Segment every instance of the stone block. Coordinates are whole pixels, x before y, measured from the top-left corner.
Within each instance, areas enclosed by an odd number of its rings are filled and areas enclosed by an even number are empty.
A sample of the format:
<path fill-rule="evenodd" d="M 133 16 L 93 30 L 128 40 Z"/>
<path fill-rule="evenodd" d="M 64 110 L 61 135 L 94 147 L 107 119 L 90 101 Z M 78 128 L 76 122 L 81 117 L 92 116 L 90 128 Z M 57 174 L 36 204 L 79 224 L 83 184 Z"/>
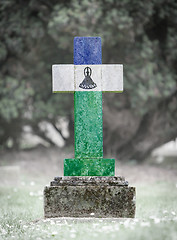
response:
<path fill-rule="evenodd" d="M 135 215 L 135 187 L 128 187 L 128 182 L 122 177 L 58 177 L 53 180 L 50 186 L 46 186 L 44 190 L 44 214 L 46 218 L 63 217 L 80 217 L 113 218 L 133 218 Z"/>
<path fill-rule="evenodd" d="M 89 158 L 87 159 L 65 159 L 64 164 L 64 176 L 114 176 L 115 174 L 115 159 L 102 159 L 104 158 L 97 159 L 93 159 Z"/>

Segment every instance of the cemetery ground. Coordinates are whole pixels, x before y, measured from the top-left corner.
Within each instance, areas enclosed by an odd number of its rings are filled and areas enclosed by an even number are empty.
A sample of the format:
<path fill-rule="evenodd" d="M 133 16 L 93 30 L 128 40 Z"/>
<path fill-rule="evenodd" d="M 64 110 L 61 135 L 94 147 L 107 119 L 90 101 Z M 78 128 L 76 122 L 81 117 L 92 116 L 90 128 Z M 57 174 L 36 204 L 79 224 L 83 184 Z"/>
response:
<path fill-rule="evenodd" d="M 0 156 L 0 239 L 58 239 L 62 240 L 75 239 L 79 240 L 96 239 L 144 239 L 154 239 L 158 240 L 171 239 L 177 240 L 177 161 L 174 159 L 169 159 L 158 164 L 153 161 L 147 161 L 139 165 L 133 160 L 126 163 L 117 162 L 116 171 L 116 175 L 123 175 L 128 180 L 130 185 L 136 187 L 136 219 L 96 219 L 92 218 L 82 219 L 43 219 L 43 188 L 56 176 L 61 176 L 63 172 L 63 162 L 64 158 L 71 157 L 73 150 L 62 151 L 55 148 L 48 149 L 44 148 L 38 148 L 33 150 L 17 152 L 1 152 Z M 94 213 L 90 215 L 93 217 Z"/>

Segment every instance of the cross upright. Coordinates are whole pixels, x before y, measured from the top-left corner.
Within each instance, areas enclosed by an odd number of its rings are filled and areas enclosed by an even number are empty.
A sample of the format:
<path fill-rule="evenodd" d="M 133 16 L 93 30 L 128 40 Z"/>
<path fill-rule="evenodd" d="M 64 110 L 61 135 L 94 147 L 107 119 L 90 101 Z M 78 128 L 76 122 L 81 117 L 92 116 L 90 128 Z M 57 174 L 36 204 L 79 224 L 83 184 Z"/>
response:
<path fill-rule="evenodd" d="M 74 37 L 74 64 L 56 64 L 52 66 L 53 91 L 54 93 L 63 92 L 69 92 L 74 93 L 74 118 L 75 140 L 75 159 L 64 159 L 64 176 L 114 176 L 115 172 L 115 159 L 107 159 L 103 158 L 103 135 L 102 112 L 102 92 L 123 92 L 123 65 L 117 64 L 102 64 L 102 60 L 101 37 Z"/>

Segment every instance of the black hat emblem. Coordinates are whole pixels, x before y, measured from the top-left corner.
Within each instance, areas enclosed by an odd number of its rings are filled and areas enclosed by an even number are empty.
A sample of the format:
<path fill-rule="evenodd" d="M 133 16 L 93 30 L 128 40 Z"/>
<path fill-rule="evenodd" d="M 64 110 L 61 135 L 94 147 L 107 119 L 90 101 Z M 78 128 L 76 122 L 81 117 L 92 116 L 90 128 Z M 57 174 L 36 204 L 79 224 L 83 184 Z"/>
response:
<path fill-rule="evenodd" d="M 84 75 L 85 77 L 83 81 L 81 82 L 83 83 L 80 83 L 79 87 L 85 89 L 92 89 L 96 87 L 97 87 L 96 83 L 94 83 L 90 76 L 91 76 L 92 72 L 92 71 L 90 67 L 86 67 L 84 70 Z"/>

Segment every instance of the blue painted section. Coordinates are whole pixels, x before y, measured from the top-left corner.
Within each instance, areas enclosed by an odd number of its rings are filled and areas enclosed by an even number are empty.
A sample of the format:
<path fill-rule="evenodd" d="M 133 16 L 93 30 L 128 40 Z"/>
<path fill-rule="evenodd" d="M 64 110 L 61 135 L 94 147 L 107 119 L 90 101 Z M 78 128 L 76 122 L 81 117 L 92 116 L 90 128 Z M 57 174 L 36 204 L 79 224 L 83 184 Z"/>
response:
<path fill-rule="evenodd" d="M 101 38 L 99 37 L 75 37 L 74 40 L 74 64 L 77 65 L 102 64 L 102 53 L 101 42 Z"/>

